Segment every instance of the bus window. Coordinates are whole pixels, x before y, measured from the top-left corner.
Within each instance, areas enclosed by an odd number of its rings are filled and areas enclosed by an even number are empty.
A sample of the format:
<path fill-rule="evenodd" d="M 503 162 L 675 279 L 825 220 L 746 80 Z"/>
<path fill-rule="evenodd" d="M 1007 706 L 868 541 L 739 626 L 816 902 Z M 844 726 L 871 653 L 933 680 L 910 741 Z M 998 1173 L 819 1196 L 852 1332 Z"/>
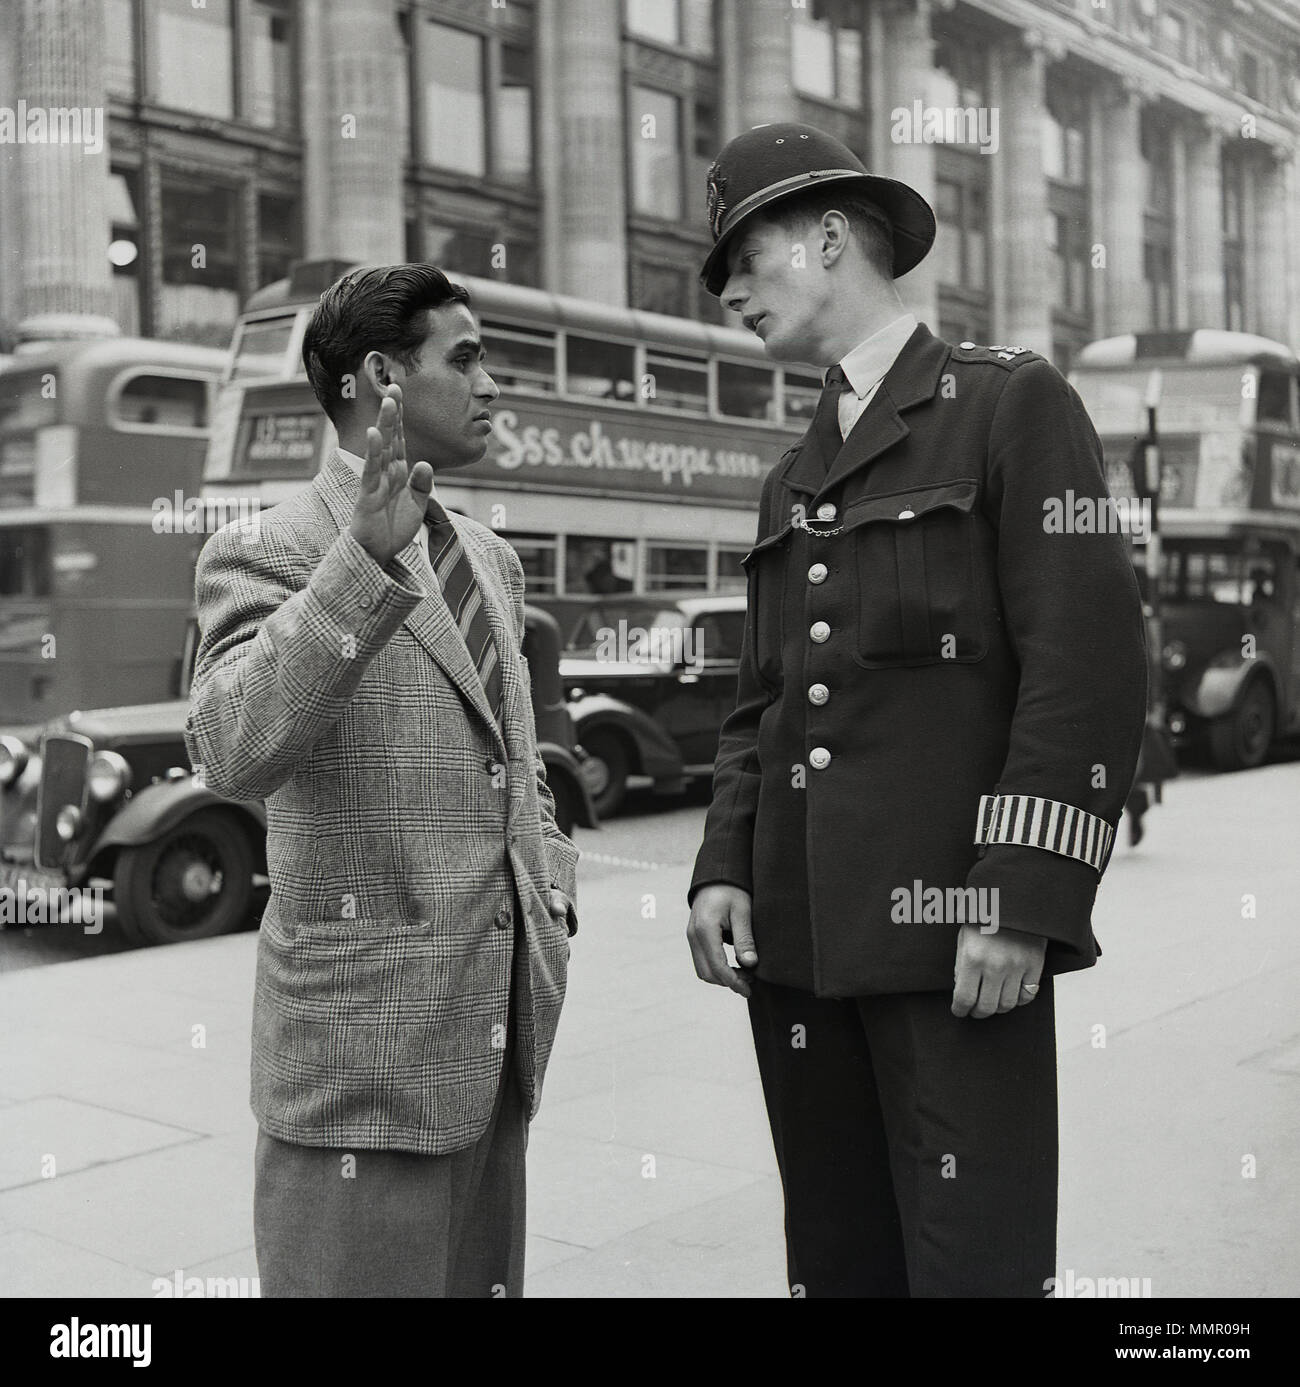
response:
<path fill-rule="evenodd" d="M 1285 372 L 1263 369 L 1259 376 L 1256 418 L 1259 424 L 1274 424 L 1290 430 L 1295 429 L 1294 378 Z"/>
<path fill-rule="evenodd" d="M 37 598 L 48 597 L 50 592 L 49 531 L 44 526 L 26 526 L 0 529 L 3 540 L 0 550 L 0 597 Z"/>
<path fill-rule="evenodd" d="M 295 314 L 291 313 L 273 318 L 243 322 L 235 340 L 231 377 L 235 381 L 253 378 L 281 377 L 297 374 L 301 368 L 301 363 L 297 361 L 290 363 L 286 361 L 295 321 Z"/>
<path fill-rule="evenodd" d="M 110 417 L 114 425 L 132 430 L 155 429 L 172 434 L 178 429 L 206 430 L 208 426 L 208 384 L 206 378 L 147 374 L 138 374 L 130 378 L 115 392 L 110 391 Z"/>
<path fill-rule="evenodd" d="M 485 320 L 481 326 L 487 357 L 485 368 L 500 387 L 530 392 L 553 392 L 556 388 L 556 333 L 515 327 Z"/>
<path fill-rule="evenodd" d="M 787 368 L 784 372 L 784 411 L 785 421 L 791 424 L 805 425 L 810 422 L 815 412 L 823 386 L 820 376 L 811 373 L 799 372 Z"/>
<path fill-rule="evenodd" d="M 51 370 L 46 372 L 6 371 L 0 374 L 0 436 L 30 431 L 58 421 L 58 380 L 56 371 Z"/>
<path fill-rule="evenodd" d="M 1276 589 L 1276 565 L 1274 555 L 1256 552 L 1247 554 L 1238 549 L 1211 547 L 1185 548 L 1180 546 L 1166 551 L 1161 596 L 1172 602 L 1214 603 L 1229 606 L 1248 606 L 1254 603 L 1270 600 Z"/>
<path fill-rule="evenodd" d="M 708 406 L 708 364 L 705 359 L 678 353 L 648 350 L 646 357 L 646 370 L 650 380 L 644 393 L 646 403 L 668 408 L 706 413 Z"/>
<path fill-rule="evenodd" d="M 775 421 L 776 415 L 773 371 L 769 368 L 719 360 L 717 364 L 717 392 L 719 413 L 733 417 L 761 419 Z"/>
<path fill-rule="evenodd" d="M 707 547 L 703 545 L 695 546 L 657 544 L 652 542 L 646 545 L 646 564 L 645 587 L 647 592 L 674 589 L 704 589 L 707 585 L 708 558 Z"/>
<path fill-rule="evenodd" d="M 633 345 L 572 335 L 566 336 L 566 388 L 568 393 L 634 403 L 636 398 L 635 377 L 635 353 Z"/>
<path fill-rule="evenodd" d="M 530 595 L 538 593 L 556 593 L 558 584 L 557 573 L 558 543 L 553 536 L 500 531 L 501 536 L 512 545 L 520 559 L 524 574 L 527 591 Z"/>

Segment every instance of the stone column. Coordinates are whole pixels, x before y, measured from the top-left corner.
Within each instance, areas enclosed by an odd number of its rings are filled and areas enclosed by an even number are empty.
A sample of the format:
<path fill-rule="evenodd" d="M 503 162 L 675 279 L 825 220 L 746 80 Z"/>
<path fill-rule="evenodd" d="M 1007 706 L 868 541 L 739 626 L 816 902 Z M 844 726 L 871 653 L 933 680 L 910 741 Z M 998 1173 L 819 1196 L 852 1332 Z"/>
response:
<path fill-rule="evenodd" d="M 1043 169 L 1043 129 L 1047 117 L 1044 90 L 1047 56 L 1041 36 L 1031 30 L 997 49 L 1001 70 L 1000 148 L 995 158 L 1001 170 L 999 194 L 990 210 L 993 253 L 1001 283 L 999 296 L 1006 317 L 994 323 L 993 335 L 997 341 L 1024 346 L 1052 359 L 1052 305 L 1054 298 L 1046 236 L 1048 208 L 1047 181 Z"/>
<path fill-rule="evenodd" d="M 397 106 L 392 94 L 400 78 L 398 66 L 399 40 L 391 0 L 350 0 L 347 5 L 306 0 L 301 4 L 302 44 L 301 79 L 307 247 L 309 257 L 335 257 L 387 264 L 404 259 L 403 179 L 405 151 L 401 142 Z"/>
<path fill-rule="evenodd" d="M 1286 290 L 1289 250 L 1287 235 L 1287 161 L 1281 149 L 1268 147 L 1260 150 L 1261 157 L 1253 164 L 1256 190 L 1255 234 L 1248 246 L 1246 274 L 1255 284 L 1256 316 L 1254 329 L 1264 336 L 1285 342 L 1290 327 Z"/>
<path fill-rule="evenodd" d="M 556 291 L 620 306 L 627 304 L 627 209 L 623 69 L 621 49 L 621 7 L 604 0 L 564 0 L 539 12 L 538 19 L 558 26 L 554 49 L 554 125 L 558 141 L 558 179 L 547 191 L 547 199 L 554 202 L 546 227 L 558 238 L 553 253 Z"/>
<path fill-rule="evenodd" d="M 900 107 L 911 111 L 917 99 L 927 102 L 933 68 L 929 0 L 892 0 L 881 9 L 879 32 L 883 49 L 881 68 L 883 83 L 880 98 L 875 104 L 874 119 L 891 126 L 890 112 Z M 881 167 L 872 171 L 908 184 L 933 206 L 935 198 L 935 163 L 933 146 L 917 140 L 907 143 L 895 143 L 886 136 L 880 147 L 885 159 Z M 934 253 L 898 282 L 899 293 L 909 311 L 938 331 L 938 286 Z"/>
<path fill-rule="evenodd" d="M 735 27 L 737 46 L 734 61 L 738 73 L 737 100 L 739 127 L 733 134 L 741 133 L 755 125 L 798 120 L 798 104 L 793 85 L 791 47 L 791 10 L 788 0 L 735 0 Z"/>
<path fill-rule="evenodd" d="M 83 316 L 77 335 L 113 332 L 111 268 L 107 255 L 110 231 L 107 193 L 110 168 L 107 97 L 103 72 L 104 20 L 101 0 L 20 0 L 16 22 L 17 61 L 3 101 L 13 112 L 15 128 L 6 137 L 24 142 L 0 146 L 0 155 L 9 165 L 6 192 L 18 201 L 19 252 L 5 257 L 6 275 L 15 275 L 19 288 L 14 300 L 21 317 L 70 313 Z"/>
<path fill-rule="evenodd" d="M 1140 98 L 1137 88 L 1122 82 L 1113 93 L 1110 111 L 1103 124 L 1103 155 L 1097 170 L 1099 187 L 1094 198 L 1105 256 L 1105 270 L 1094 284 L 1101 290 L 1102 304 L 1099 320 L 1103 336 L 1145 329 L 1148 325 L 1148 297 L 1143 264 L 1144 231 L 1143 227 L 1144 177 L 1140 148 Z"/>
<path fill-rule="evenodd" d="M 1183 325 L 1189 328 L 1222 328 L 1224 324 L 1224 275 L 1222 221 L 1221 131 L 1209 118 L 1201 118 L 1184 129 L 1181 137 L 1185 147 L 1186 197 L 1180 208 L 1183 219 L 1181 232 L 1186 270 L 1187 308 Z"/>

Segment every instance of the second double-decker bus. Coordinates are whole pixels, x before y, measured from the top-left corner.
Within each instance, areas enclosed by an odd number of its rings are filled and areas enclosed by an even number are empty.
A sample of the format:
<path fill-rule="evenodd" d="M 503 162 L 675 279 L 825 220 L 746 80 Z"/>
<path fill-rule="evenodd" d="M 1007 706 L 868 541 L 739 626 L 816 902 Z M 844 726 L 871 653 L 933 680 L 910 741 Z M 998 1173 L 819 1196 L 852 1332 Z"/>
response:
<path fill-rule="evenodd" d="M 1110 489 L 1115 498 L 1137 497 L 1135 461 L 1148 438 L 1152 409 L 1160 464 L 1158 524 L 1161 556 L 1158 592 L 1163 630 L 1159 654 L 1167 727 L 1176 744 L 1203 741 L 1220 769 L 1258 766 L 1278 736 L 1300 731 L 1300 360 L 1287 345 L 1245 333 L 1203 330 L 1129 334 L 1094 342 L 1080 352 L 1070 376 L 1102 439 Z M 1144 543 L 1133 550 L 1147 592 Z"/>
<path fill-rule="evenodd" d="M 197 511 L 214 389 L 227 359 L 223 351 L 157 340 L 108 337 L 25 344 L 0 364 L 0 725 L 26 725 L 82 707 L 146 702 L 174 696 L 179 652 L 192 599 L 193 564 L 204 537 Z"/>
<path fill-rule="evenodd" d="M 514 544 L 524 565 L 530 600 L 569 594 L 744 590 L 742 559 L 752 545 L 757 503 L 765 474 L 814 413 L 822 385 L 815 371 L 773 365 L 751 333 L 571 298 L 448 272 L 469 289 L 488 355 L 487 368 L 501 388 L 488 452 L 482 462 L 444 474 L 437 485 L 444 503 L 487 524 Z M 346 261 L 297 264 L 289 278 L 264 287 L 249 299 L 237 326 L 228 378 L 219 398 L 204 483 L 210 495 L 266 506 L 285 498 L 315 474 L 337 439 L 316 403 L 301 364 L 302 333 L 322 291 L 350 267 Z"/>

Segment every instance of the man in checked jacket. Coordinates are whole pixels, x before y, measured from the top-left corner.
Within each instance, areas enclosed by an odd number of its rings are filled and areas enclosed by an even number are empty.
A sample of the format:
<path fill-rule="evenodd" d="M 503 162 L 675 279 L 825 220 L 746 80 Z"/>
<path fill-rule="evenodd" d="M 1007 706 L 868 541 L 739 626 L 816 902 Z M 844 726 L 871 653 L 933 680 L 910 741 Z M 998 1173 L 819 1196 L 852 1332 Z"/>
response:
<path fill-rule="evenodd" d="M 433 493 L 434 472 L 465 465 L 484 455 L 497 388 L 488 373 L 467 292 L 427 264 L 354 271 L 327 290 L 306 331 L 302 356 L 318 400 L 337 426 L 340 448 L 300 496 L 259 517 L 256 530 L 228 526 L 205 546 L 196 577 L 202 635 L 186 736 L 191 755 L 211 789 L 235 799 L 265 798 L 271 897 L 260 928 L 252 1046 L 252 1105 L 258 1121 L 254 1228 L 263 1295 L 518 1296 L 523 1283 L 525 1148 L 563 998 L 574 913 L 576 848 L 558 828 L 537 745 L 522 641 L 524 578 L 515 551 L 482 524 L 443 512 Z"/>
<path fill-rule="evenodd" d="M 936 230 L 930 207 L 908 186 L 871 175 L 845 146 L 809 126 L 775 123 L 746 132 L 722 150 L 708 177 L 713 247 L 701 278 L 761 338 L 771 358 L 821 366 L 828 381 L 811 428 L 766 479 L 748 573 L 748 613 L 737 705 L 722 728 L 712 799 L 690 889 L 689 939 L 698 976 L 746 995 L 784 1193 L 789 1281 L 796 1296 L 1044 1296 L 1055 1270 L 1057 1127 L 1053 976 L 1095 963 L 1091 908 L 1137 760 L 1145 713 L 1146 664 L 1140 598 L 1122 535 L 1051 523 L 1063 511 L 1105 513 L 1100 445 L 1077 396 L 1048 361 L 1021 347 L 950 346 L 904 311 L 893 282 L 926 255 Z"/>

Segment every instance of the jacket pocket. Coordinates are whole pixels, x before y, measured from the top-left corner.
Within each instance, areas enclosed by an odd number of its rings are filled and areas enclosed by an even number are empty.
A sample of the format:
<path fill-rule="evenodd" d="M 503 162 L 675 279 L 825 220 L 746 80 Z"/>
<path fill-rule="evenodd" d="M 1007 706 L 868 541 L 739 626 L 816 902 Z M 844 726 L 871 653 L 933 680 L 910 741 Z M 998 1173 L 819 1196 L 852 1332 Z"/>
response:
<path fill-rule="evenodd" d="M 844 527 L 851 536 L 857 573 L 858 613 L 855 661 L 865 667 L 975 662 L 986 655 L 987 638 L 981 618 L 976 555 L 976 520 L 977 480 L 964 479 L 863 498 L 845 508 Z"/>
<path fill-rule="evenodd" d="M 747 575 L 746 636 L 761 681 L 774 691 L 782 684 L 781 665 L 784 595 L 792 526 L 788 523 L 782 530 L 758 543 L 741 561 Z"/>

